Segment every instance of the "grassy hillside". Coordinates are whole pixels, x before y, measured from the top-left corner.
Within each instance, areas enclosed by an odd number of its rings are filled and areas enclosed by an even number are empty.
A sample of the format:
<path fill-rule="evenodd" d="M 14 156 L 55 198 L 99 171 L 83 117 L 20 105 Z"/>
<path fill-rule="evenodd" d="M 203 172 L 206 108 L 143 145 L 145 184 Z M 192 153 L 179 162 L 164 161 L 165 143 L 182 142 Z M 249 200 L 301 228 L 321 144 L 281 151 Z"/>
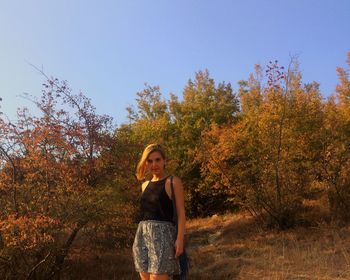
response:
<path fill-rule="evenodd" d="M 214 216 L 210 218 L 192 220 L 188 221 L 187 249 L 191 258 L 191 272 L 189 280 L 218 279 L 256 279 L 277 280 L 288 279 L 292 280 L 321 279 L 333 280 L 350 279 L 350 226 L 340 227 L 328 225 L 324 225 L 296 228 L 281 232 L 268 229 L 259 228 L 248 215 L 240 214 L 229 214 L 222 216 Z M 70 266 L 66 271 L 67 279 L 138 279 L 132 265 L 131 249 L 102 251 L 93 253 L 87 249 L 80 249 L 76 258 L 71 253 Z"/>
<path fill-rule="evenodd" d="M 325 225 L 296 228 L 281 232 L 257 227 L 250 216 L 241 214 L 231 215 L 215 216 L 211 218 L 193 220 L 188 222 L 188 250 L 191 256 L 191 280 L 208 279 L 269 279 L 274 280 L 281 279 L 308 279 L 312 280 L 319 279 L 350 279 L 350 227 L 341 227 Z"/>
<path fill-rule="evenodd" d="M 323 279 L 331 280 L 350 279 L 350 225 L 339 226 L 327 219 L 327 213 L 318 206 L 319 200 L 309 200 L 304 203 L 311 209 L 302 218 L 302 226 L 283 231 L 279 231 L 260 226 L 246 213 L 215 215 L 208 218 L 189 220 L 187 222 L 186 247 L 191 259 L 191 266 L 189 280 L 198 280 L 215 279 L 220 280 L 231 279 L 250 280 L 254 279 L 273 280 L 312 280 Z M 77 244 L 77 249 L 72 252 L 68 261 L 69 265 L 65 272 L 65 279 L 98 279 L 133 280 L 139 279 L 133 267 L 131 248 L 123 249 L 111 249 L 91 250 L 90 245 Z M 130 241 L 133 237 L 134 232 L 130 232 Z"/>

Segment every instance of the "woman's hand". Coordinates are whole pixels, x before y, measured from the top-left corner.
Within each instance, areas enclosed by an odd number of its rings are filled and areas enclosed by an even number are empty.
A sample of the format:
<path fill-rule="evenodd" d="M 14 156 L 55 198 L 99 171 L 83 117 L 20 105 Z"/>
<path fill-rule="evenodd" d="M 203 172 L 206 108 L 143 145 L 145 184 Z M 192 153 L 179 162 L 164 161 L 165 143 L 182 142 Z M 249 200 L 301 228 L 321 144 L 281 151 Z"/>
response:
<path fill-rule="evenodd" d="M 175 251 L 176 249 L 175 256 L 176 258 L 180 256 L 183 252 L 183 241 L 182 241 L 178 239 L 177 239 L 175 243 Z"/>

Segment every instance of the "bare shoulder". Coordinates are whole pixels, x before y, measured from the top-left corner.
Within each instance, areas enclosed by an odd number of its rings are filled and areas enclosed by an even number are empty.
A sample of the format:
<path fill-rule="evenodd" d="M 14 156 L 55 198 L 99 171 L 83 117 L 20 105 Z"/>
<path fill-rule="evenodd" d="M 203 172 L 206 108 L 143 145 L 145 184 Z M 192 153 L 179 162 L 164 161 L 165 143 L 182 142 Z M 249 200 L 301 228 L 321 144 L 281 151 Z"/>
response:
<path fill-rule="evenodd" d="M 177 189 L 183 189 L 183 186 L 181 178 L 177 176 L 173 176 L 173 184 L 176 190 Z"/>
<path fill-rule="evenodd" d="M 143 182 L 141 187 L 142 189 L 142 193 L 144 191 L 147 186 L 149 182 L 150 181 L 145 181 L 146 182 Z"/>
<path fill-rule="evenodd" d="M 171 181 L 172 179 L 173 185 L 175 187 L 179 185 L 183 186 L 182 185 L 182 182 L 180 178 L 177 176 L 172 175 L 168 177 L 166 181 L 166 188 L 170 188 Z"/>
<path fill-rule="evenodd" d="M 177 185 L 181 184 L 182 186 L 182 181 L 180 177 L 176 176 L 173 176 L 173 182 L 176 186 Z"/>

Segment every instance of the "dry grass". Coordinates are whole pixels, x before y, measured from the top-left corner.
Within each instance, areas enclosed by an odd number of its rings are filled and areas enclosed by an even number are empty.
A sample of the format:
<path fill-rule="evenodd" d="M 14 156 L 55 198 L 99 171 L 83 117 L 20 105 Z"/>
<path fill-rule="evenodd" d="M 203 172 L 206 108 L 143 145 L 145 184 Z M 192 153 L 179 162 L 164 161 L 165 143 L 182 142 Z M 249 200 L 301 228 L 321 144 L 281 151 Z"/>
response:
<path fill-rule="evenodd" d="M 92 250 L 88 247 L 84 249 L 74 250 L 73 251 L 66 262 L 66 266 L 61 276 L 61 280 L 71 280 L 75 279 L 94 280 L 138 280 L 139 278 L 133 267 L 133 263 L 130 248 L 124 249 L 107 249 L 102 251 Z"/>
<path fill-rule="evenodd" d="M 231 214 L 223 216 L 215 216 L 211 218 L 199 219 L 188 221 L 188 239 L 187 246 L 191 259 L 191 280 L 201 279 L 254 279 L 277 280 L 288 279 L 293 280 L 314 279 L 350 279 L 350 227 L 336 227 L 321 225 L 317 227 L 297 228 L 281 232 L 263 229 L 256 226 L 252 218 L 243 214 Z"/>
<path fill-rule="evenodd" d="M 304 205 L 310 210 L 301 215 L 301 221 L 307 221 L 307 223 L 301 222 L 304 226 L 284 231 L 279 231 L 258 227 L 252 217 L 245 213 L 231 214 L 187 221 L 187 240 L 186 247 L 191 259 L 189 280 L 224 280 L 228 279 L 247 280 L 322 280 L 340 280 L 350 279 L 350 226 L 335 226 L 327 218 L 326 208 L 321 200 L 307 200 Z M 139 279 L 134 269 L 131 253 L 131 248 L 121 249 L 91 250 L 89 243 L 84 247 L 80 243 L 70 255 L 63 279 L 89 279 L 134 280 Z M 130 232 L 131 239 L 135 232 Z"/>

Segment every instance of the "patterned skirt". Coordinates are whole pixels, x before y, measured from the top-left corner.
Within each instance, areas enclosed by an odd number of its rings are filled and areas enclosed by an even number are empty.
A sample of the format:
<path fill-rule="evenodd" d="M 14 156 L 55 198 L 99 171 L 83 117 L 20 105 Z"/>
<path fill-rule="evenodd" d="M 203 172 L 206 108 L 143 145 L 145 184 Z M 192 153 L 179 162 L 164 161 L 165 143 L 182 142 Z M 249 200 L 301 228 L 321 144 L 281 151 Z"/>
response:
<path fill-rule="evenodd" d="M 180 273 L 179 259 L 175 257 L 175 251 L 176 229 L 172 222 L 149 220 L 141 221 L 138 225 L 132 249 L 135 268 L 137 272 L 147 272 L 153 274 L 165 274 L 172 275 Z"/>

